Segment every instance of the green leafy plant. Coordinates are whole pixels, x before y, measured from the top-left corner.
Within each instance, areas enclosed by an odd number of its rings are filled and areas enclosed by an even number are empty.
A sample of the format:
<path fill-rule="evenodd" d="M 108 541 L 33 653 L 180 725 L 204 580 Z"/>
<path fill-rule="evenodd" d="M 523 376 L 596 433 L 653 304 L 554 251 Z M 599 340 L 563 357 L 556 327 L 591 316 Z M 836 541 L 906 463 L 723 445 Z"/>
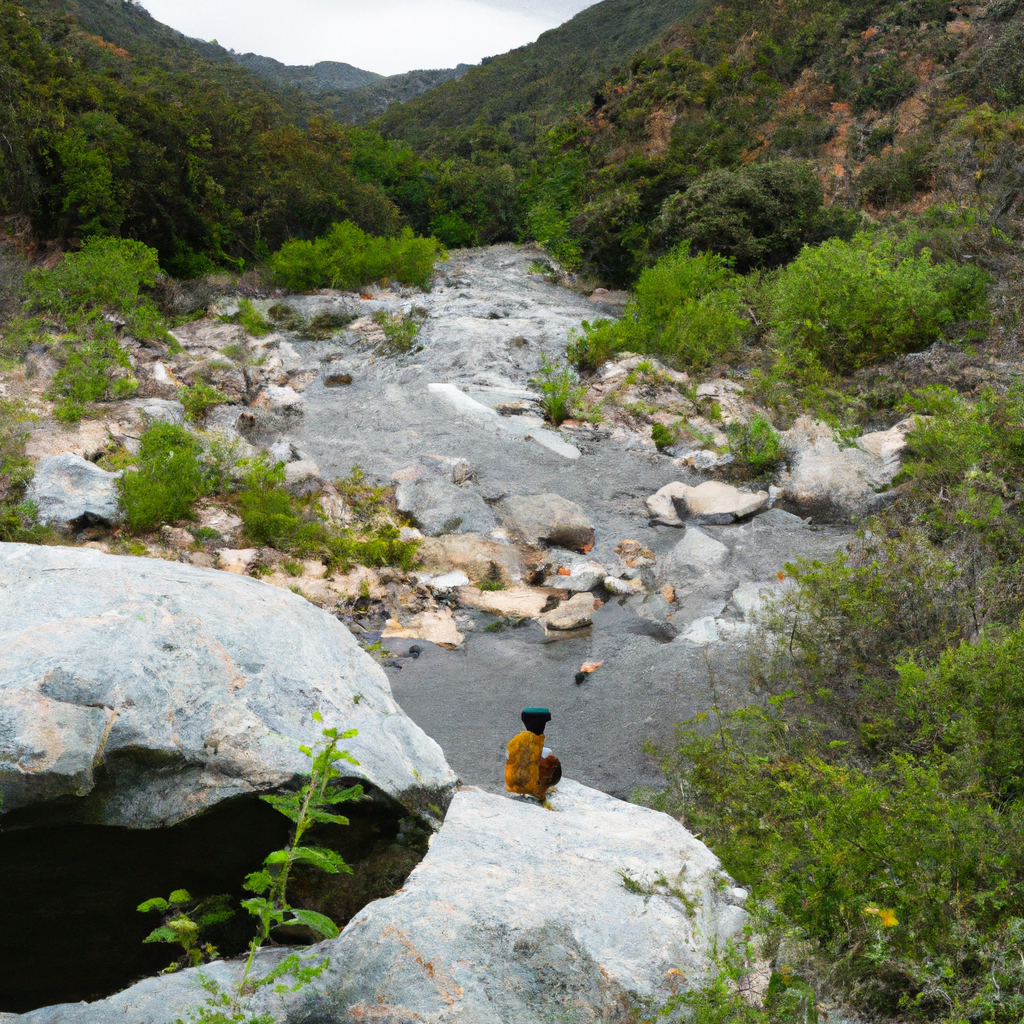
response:
<path fill-rule="evenodd" d="M 771 324 L 785 346 L 806 351 L 829 371 L 846 374 L 866 365 L 926 347 L 943 335 L 943 329 L 966 313 L 984 318 L 984 283 L 988 277 L 980 269 L 933 263 L 929 250 L 900 258 L 892 238 L 860 233 L 850 243 L 834 238 L 815 248 L 807 247 L 778 277 L 772 300 Z"/>
<path fill-rule="evenodd" d="M 420 330 L 421 323 L 415 316 L 403 316 L 399 314 L 392 314 L 383 310 L 378 310 L 374 315 L 374 319 L 382 328 L 384 332 L 387 346 L 393 351 L 399 353 L 406 353 L 411 350 L 413 342 Z"/>
<path fill-rule="evenodd" d="M 766 416 L 758 412 L 746 423 L 733 422 L 726 425 L 725 432 L 729 440 L 729 449 L 737 465 L 748 469 L 756 476 L 765 476 L 774 472 L 786 458 L 786 449 L 781 437 Z"/>
<path fill-rule="evenodd" d="M 226 322 L 236 323 L 242 326 L 246 333 L 253 337 L 262 338 L 269 334 L 273 329 L 273 325 L 257 310 L 252 301 L 243 297 L 239 302 L 239 310 L 234 314 L 220 318 Z"/>
<path fill-rule="evenodd" d="M 308 779 L 296 793 L 260 797 L 294 823 L 288 845 L 267 855 L 261 869 L 246 876 L 244 888 L 253 894 L 241 904 L 255 920 L 258 929 L 249 944 L 246 961 L 238 981 L 227 990 L 212 978 L 200 976 L 208 997 L 204 1005 L 195 1009 L 189 1019 L 192 1024 L 269 1024 L 270 1018 L 252 1016 L 248 1011 L 254 994 L 271 986 L 279 993 L 297 992 L 330 966 L 327 958 L 302 958 L 295 953 L 282 959 L 271 971 L 259 978 L 254 975 L 256 956 L 277 928 L 302 927 L 330 939 L 340 934 L 337 927 L 325 914 L 291 906 L 288 901 L 288 885 L 291 869 L 300 864 L 330 874 L 351 873 L 351 869 L 336 851 L 323 847 L 303 845 L 304 837 L 314 825 L 348 825 L 348 819 L 332 810 L 338 805 L 360 799 L 364 793 L 361 784 L 341 789 L 335 783 L 344 776 L 337 766 L 341 761 L 358 767 L 358 762 L 338 744 L 357 735 L 356 729 L 343 732 L 334 727 L 321 730 L 321 738 L 313 747 L 303 744 L 298 748 L 311 761 Z M 166 941 L 182 945 L 184 960 L 197 966 L 206 951 L 196 948 L 201 928 L 231 915 L 222 896 L 202 903 L 186 914 L 190 899 L 188 892 L 179 889 L 166 901 L 159 898 L 141 904 L 139 911 L 157 910 L 172 915 L 144 941 Z M 314 711 L 312 718 L 322 726 L 322 716 Z M 293 982 L 289 985 L 281 980 L 289 976 Z M 203 903 L 210 905 L 204 916 Z"/>
<path fill-rule="evenodd" d="M 202 380 L 196 380 L 194 384 L 181 388 L 177 396 L 185 411 L 185 418 L 190 421 L 200 423 L 205 420 L 209 410 L 220 404 L 224 404 L 231 399 L 213 386 Z"/>
<path fill-rule="evenodd" d="M 658 451 L 663 451 L 671 447 L 675 444 L 676 440 L 671 430 L 660 423 L 653 423 L 651 430 L 651 436 L 654 441 Z"/>
<path fill-rule="evenodd" d="M 435 238 L 417 238 L 408 227 L 396 238 L 382 238 L 369 235 L 350 221 L 334 225 L 328 233 L 314 241 L 294 240 L 285 244 L 272 258 L 271 266 L 279 282 L 289 289 L 306 292 L 322 287 L 351 289 L 386 278 L 425 288 L 430 287 L 435 261 L 446 258 L 444 247 Z"/>
<path fill-rule="evenodd" d="M 580 384 L 577 376 L 570 366 L 563 364 L 559 366 L 551 363 L 545 354 L 542 359 L 538 376 L 532 382 L 540 388 L 542 397 L 540 403 L 548 419 L 557 426 L 578 411 L 586 393 L 586 388 Z"/>
<path fill-rule="evenodd" d="M 159 898 L 150 899 L 139 905 L 137 909 L 141 913 L 157 912 L 163 915 L 162 923 L 144 939 L 145 943 L 167 943 L 181 946 L 181 957 L 162 973 L 172 972 L 185 967 L 194 967 L 217 958 L 218 950 L 209 943 L 201 944 L 200 940 L 204 929 L 226 921 L 235 915 L 230 906 L 230 898 L 226 894 L 195 901 L 186 889 L 173 891 L 167 899 Z"/>
<path fill-rule="evenodd" d="M 0 397 L 0 542 L 30 542 L 40 540 L 48 531 L 36 524 L 37 509 L 24 499 L 25 489 L 33 474 L 32 464 L 26 453 L 25 443 L 28 435 L 25 425 L 31 417 L 22 403 Z"/>
<path fill-rule="evenodd" d="M 192 518 L 195 502 L 209 489 L 201 460 L 203 444 L 183 427 L 165 423 L 156 423 L 143 433 L 139 455 L 135 459 L 135 468 L 125 470 L 118 482 L 126 526 L 135 533 L 156 529 L 161 524 Z"/>

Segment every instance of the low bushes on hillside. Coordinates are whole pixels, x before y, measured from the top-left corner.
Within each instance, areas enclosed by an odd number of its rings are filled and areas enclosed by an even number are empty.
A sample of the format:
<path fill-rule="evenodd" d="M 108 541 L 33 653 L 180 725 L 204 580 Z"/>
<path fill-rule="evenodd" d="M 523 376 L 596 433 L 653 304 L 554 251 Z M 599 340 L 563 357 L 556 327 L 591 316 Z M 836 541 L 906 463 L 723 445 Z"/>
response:
<path fill-rule="evenodd" d="M 135 461 L 136 469 L 128 468 L 119 480 L 121 502 L 127 527 L 134 532 L 152 531 L 163 524 L 193 517 L 194 504 L 207 489 L 202 462 L 203 445 L 199 439 L 183 428 L 172 424 L 158 423 L 149 428 L 142 436 L 140 453 Z"/>
<path fill-rule="evenodd" d="M 785 347 L 802 349 L 812 354 L 831 372 L 845 374 L 870 364 L 922 349 L 942 337 L 945 326 L 969 316 L 983 317 L 987 275 L 976 267 L 934 263 L 928 249 L 918 254 L 901 254 L 889 236 L 860 233 L 848 243 L 835 237 L 815 247 L 805 247 L 797 258 L 782 271 L 774 287 L 769 321 Z"/>
<path fill-rule="evenodd" d="M 382 238 L 371 236 L 349 221 L 334 225 L 328 234 L 313 241 L 295 239 L 287 243 L 272 257 L 271 266 L 278 281 L 289 290 L 302 292 L 324 287 L 351 289 L 387 278 L 429 289 L 435 261 L 446 258 L 445 249 L 437 239 L 416 237 L 408 227 L 396 238 Z"/>

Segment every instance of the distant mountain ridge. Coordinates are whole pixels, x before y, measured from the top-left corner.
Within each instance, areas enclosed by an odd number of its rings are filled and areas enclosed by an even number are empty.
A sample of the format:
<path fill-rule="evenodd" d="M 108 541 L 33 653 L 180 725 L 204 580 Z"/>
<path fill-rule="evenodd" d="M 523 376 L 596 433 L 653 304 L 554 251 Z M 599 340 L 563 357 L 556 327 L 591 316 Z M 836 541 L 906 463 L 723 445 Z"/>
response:
<path fill-rule="evenodd" d="M 232 60 L 267 82 L 281 87 L 297 89 L 313 99 L 341 122 L 363 123 L 386 112 L 390 106 L 415 98 L 450 80 L 458 80 L 471 68 L 463 63 L 452 69 L 415 70 L 393 76 L 384 76 L 357 68 L 347 63 L 326 61 L 311 65 L 286 65 L 272 58 L 252 53 L 239 54 L 232 51 L 227 51 Z"/>
<path fill-rule="evenodd" d="M 312 65 L 287 65 L 272 58 L 252 53 L 241 54 L 229 51 L 232 59 L 238 64 L 265 79 L 281 84 L 293 86 L 314 94 L 355 90 L 378 81 L 385 76 L 357 68 L 347 63 L 330 61 L 322 61 Z"/>

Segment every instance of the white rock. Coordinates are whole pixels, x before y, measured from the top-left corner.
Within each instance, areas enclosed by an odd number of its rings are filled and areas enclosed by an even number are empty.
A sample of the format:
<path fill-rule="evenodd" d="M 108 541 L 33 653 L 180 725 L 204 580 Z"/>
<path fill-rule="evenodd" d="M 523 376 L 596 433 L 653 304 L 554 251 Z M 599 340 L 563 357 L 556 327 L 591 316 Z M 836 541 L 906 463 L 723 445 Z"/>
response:
<path fill-rule="evenodd" d="M 430 579 L 427 583 L 428 588 L 433 591 L 440 592 L 448 592 L 454 589 L 470 585 L 470 578 L 461 572 L 452 572 Z"/>
<path fill-rule="evenodd" d="M 246 575 L 249 566 L 257 556 L 258 550 L 253 548 L 250 549 L 223 549 L 219 551 L 217 565 L 218 569 L 237 575 Z"/>
<path fill-rule="evenodd" d="M 581 454 L 578 448 L 567 442 L 557 434 L 551 431 L 542 429 L 533 429 L 526 434 L 527 439 L 532 440 L 558 455 L 571 460 L 579 459 Z"/>
<path fill-rule="evenodd" d="M 309 954 L 329 958 L 330 966 L 294 999 L 265 988 L 250 1009 L 286 1024 L 314 1019 L 325 1024 L 374 1019 L 393 1024 L 408 1020 L 486 1024 L 563 1020 L 618 1021 L 633 995 L 661 1006 L 678 990 L 681 976 L 695 990 L 713 973 L 712 953 L 740 935 L 747 921 L 738 889 L 730 884 L 713 854 L 671 817 L 563 780 L 542 806 L 468 787 L 456 792 L 443 825 L 423 861 L 395 896 L 371 903 L 353 918 L 338 938 L 315 946 Z M 171 1024 L 206 1003 L 199 970 L 148 979 L 98 1004 L 57 1007 L 32 1015 L 31 1024 L 109 1024 L 124 1020 Z M 228 989 L 241 968 L 240 960 L 202 968 L 202 974 Z M 258 955 L 254 974 L 264 976 L 281 954 L 268 949 Z M 631 879 L 643 892 L 629 891 L 623 879 Z M 688 903 L 671 894 L 669 887 L 681 889 Z"/>
<path fill-rule="evenodd" d="M 344 769 L 403 803 L 424 808 L 435 788 L 443 798 L 456 781 L 439 748 L 396 705 L 386 676 L 334 617 L 297 596 L 252 579 L 167 561 L 106 555 L 91 549 L 0 544 L 0 777 L 4 813 L 29 804 L 67 798 L 67 813 L 82 813 L 95 823 L 139 828 L 164 827 L 193 816 L 227 799 L 290 785 L 309 766 L 297 744 L 311 744 L 320 733 L 311 712 L 320 711 L 325 726 L 359 730 L 345 745 L 359 763 Z M 103 784 L 94 788 L 98 764 L 104 767 Z"/>
<path fill-rule="evenodd" d="M 575 595 L 544 616 L 541 621 L 546 628 L 562 631 L 584 628 L 592 624 L 594 608 L 594 597 L 588 593 L 580 593 Z"/>
<path fill-rule="evenodd" d="M 720 566 L 727 557 L 729 552 L 726 546 L 696 526 L 688 526 L 682 538 L 662 563 L 662 572 L 667 577 L 677 578 L 681 575 L 703 575 Z"/>
<path fill-rule="evenodd" d="M 603 581 L 603 585 L 608 592 L 618 595 L 631 595 L 642 593 L 644 589 L 642 580 L 638 578 L 632 579 L 624 579 L 608 576 Z"/>
<path fill-rule="evenodd" d="M 717 643 L 720 639 L 718 622 L 714 616 L 706 616 L 691 622 L 686 630 L 681 634 L 679 639 L 698 645 Z"/>
<path fill-rule="evenodd" d="M 767 507 L 768 493 L 764 491 L 750 493 L 718 481 L 708 481 L 694 488 L 680 482 L 670 483 L 661 489 L 646 502 L 652 518 L 667 525 L 678 525 L 684 521 L 692 521 L 712 525 L 723 525 L 754 514 Z"/>
<path fill-rule="evenodd" d="M 312 459 L 304 459 L 289 463 L 285 467 L 285 480 L 286 486 L 294 486 L 308 480 L 320 477 L 320 467 Z"/>
<path fill-rule="evenodd" d="M 45 456 L 39 460 L 32 480 L 25 496 L 38 505 L 40 522 L 65 529 L 84 517 L 91 521 L 114 523 L 119 517 L 117 480 L 121 473 L 109 473 L 78 455 L 67 453 L 56 456 Z"/>
<path fill-rule="evenodd" d="M 265 388 L 258 402 L 263 405 L 271 412 L 281 415 L 294 415 L 302 413 L 303 396 L 291 387 L 281 387 L 272 385 Z"/>
<path fill-rule="evenodd" d="M 159 423 L 167 423 L 173 425 L 182 425 L 184 421 L 184 408 L 182 404 L 176 401 L 154 398 L 149 398 L 141 407 L 140 412 L 144 422 L 148 424 Z"/>
<path fill-rule="evenodd" d="M 447 403 L 459 413 L 478 419 L 497 422 L 500 417 L 496 411 L 470 397 L 453 384 L 445 383 L 430 383 L 427 390 Z"/>
<path fill-rule="evenodd" d="M 403 623 L 396 619 L 388 619 L 381 638 L 414 639 L 423 640 L 453 650 L 462 645 L 465 636 L 459 631 L 450 608 L 442 608 L 435 611 L 424 611 L 408 619 Z"/>

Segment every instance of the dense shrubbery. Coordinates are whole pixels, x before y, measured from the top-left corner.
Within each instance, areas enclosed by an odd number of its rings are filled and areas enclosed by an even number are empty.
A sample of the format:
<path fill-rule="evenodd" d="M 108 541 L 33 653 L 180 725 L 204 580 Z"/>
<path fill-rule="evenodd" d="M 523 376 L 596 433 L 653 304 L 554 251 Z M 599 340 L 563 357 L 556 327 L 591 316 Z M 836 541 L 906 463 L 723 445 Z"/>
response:
<path fill-rule="evenodd" d="M 294 291 L 309 291 L 322 287 L 351 289 L 387 278 L 424 288 L 429 288 L 436 260 L 445 258 L 444 249 L 435 238 L 416 238 L 411 229 L 406 229 L 397 238 L 379 238 L 368 235 L 349 221 L 333 225 L 329 233 L 315 241 L 294 240 L 287 243 L 272 257 L 271 266 L 280 283 Z"/>
<path fill-rule="evenodd" d="M 126 525 L 134 532 L 144 532 L 156 529 L 162 524 L 192 518 L 195 503 L 209 488 L 202 462 L 203 446 L 200 440 L 183 428 L 172 424 L 158 423 L 149 428 L 142 436 L 140 453 L 135 461 L 136 469 L 127 468 L 118 482 Z"/>
<path fill-rule="evenodd" d="M 711 171 L 694 182 L 685 192 L 673 195 L 665 201 L 655 228 L 660 241 L 672 244 L 689 239 L 695 250 L 713 252 L 733 259 L 738 269 L 776 265 L 795 256 L 803 245 L 834 235 L 852 236 L 860 217 L 842 209 L 823 210 L 823 186 L 808 165 L 791 159 Z"/>
<path fill-rule="evenodd" d="M 0 397 L 0 541 L 8 542 L 37 540 L 41 531 L 35 527 L 35 510 L 30 503 L 24 501 L 25 486 L 32 477 L 32 465 L 25 452 L 27 411 L 20 404 Z"/>
<path fill-rule="evenodd" d="M 771 323 L 784 347 L 807 350 L 831 372 L 847 373 L 869 364 L 925 348 L 943 336 L 944 328 L 960 320 L 985 315 L 985 286 L 988 276 L 976 267 L 934 263 L 927 249 L 918 255 L 900 252 L 890 237 L 860 233 L 850 242 L 835 239 L 807 248 L 779 275 L 772 298 Z"/>
<path fill-rule="evenodd" d="M 729 441 L 729 449 L 738 467 L 748 470 L 755 476 L 765 476 L 775 471 L 787 456 L 782 438 L 763 414 L 757 414 L 747 423 L 733 422 L 726 426 L 725 431 Z"/>
<path fill-rule="evenodd" d="M 20 325 L 16 333 L 26 343 L 42 335 L 44 327 L 59 337 L 53 350 L 63 364 L 53 378 L 48 394 L 58 402 L 57 415 L 66 422 L 79 420 L 88 402 L 129 397 L 137 390 L 127 352 L 120 344 L 114 322 L 139 339 L 162 339 L 168 336 L 161 316 L 149 294 L 160 270 L 156 251 L 130 239 L 95 237 L 86 241 L 81 251 L 66 255 L 53 270 L 32 270 L 25 278 L 26 311 L 38 315 Z"/>
<path fill-rule="evenodd" d="M 284 488 L 284 464 L 273 464 L 265 453 L 247 461 L 238 499 L 239 507 L 248 539 L 256 544 L 267 545 L 303 558 L 320 558 L 330 568 L 348 569 L 352 564 L 397 566 L 409 570 L 418 544 L 400 540 L 400 530 L 383 505 L 384 490 L 367 485 L 360 470 L 356 469 L 340 487 L 342 495 L 352 509 L 357 523 L 355 528 L 337 528 L 328 523 L 316 499 L 297 499 Z"/>
<path fill-rule="evenodd" d="M 840 552 L 832 562 L 786 566 L 795 587 L 767 616 L 758 679 L 774 695 L 766 704 L 720 716 L 716 709 L 683 726 L 679 747 L 664 762 L 673 786 L 659 798 L 660 805 L 684 813 L 739 879 L 753 886 L 765 927 L 811 941 L 802 969 L 827 972 L 866 1008 L 906 1020 L 1015 1024 L 1024 1013 L 1024 969 L 1018 953 L 1024 933 L 1024 578 L 1024 519 L 1018 498 L 1024 479 L 1024 393 L 1019 387 L 1004 395 L 986 394 L 975 405 L 946 389 L 932 389 L 910 398 L 909 405 L 929 414 L 910 434 L 900 501 L 875 522 L 850 554 Z"/>
<path fill-rule="evenodd" d="M 627 351 L 655 354 L 666 364 L 688 369 L 700 369 L 727 356 L 740 345 L 747 323 L 742 317 L 736 276 L 725 259 L 712 254 L 690 255 L 688 243 L 684 243 L 641 275 L 621 321 L 614 323 L 603 321 L 583 325 L 583 333 L 570 343 L 570 357 L 579 365 L 596 365 L 616 352 Z"/>

